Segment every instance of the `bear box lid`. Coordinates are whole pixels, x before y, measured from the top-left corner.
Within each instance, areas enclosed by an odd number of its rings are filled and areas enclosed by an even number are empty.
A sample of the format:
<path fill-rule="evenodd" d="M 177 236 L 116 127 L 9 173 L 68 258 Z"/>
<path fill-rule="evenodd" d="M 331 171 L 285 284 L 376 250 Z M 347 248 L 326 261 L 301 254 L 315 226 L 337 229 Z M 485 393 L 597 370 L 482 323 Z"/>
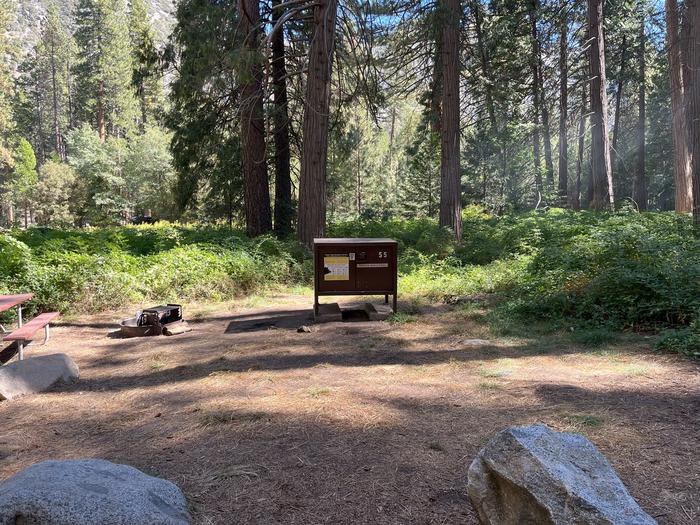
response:
<path fill-rule="evenodd" d="M 330 245 L 353 244 L 398 244 L 397 241 L 389 238 L 314 238 L 314 245 Z"/>

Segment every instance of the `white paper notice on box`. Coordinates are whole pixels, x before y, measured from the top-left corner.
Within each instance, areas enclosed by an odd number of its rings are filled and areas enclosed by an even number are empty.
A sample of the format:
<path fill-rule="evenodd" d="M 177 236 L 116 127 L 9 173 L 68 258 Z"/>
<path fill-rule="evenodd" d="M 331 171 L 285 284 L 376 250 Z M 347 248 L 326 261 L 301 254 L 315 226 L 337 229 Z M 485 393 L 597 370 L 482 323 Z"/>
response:
<path fill-rule="evenodd" d="M 324 281 L 345 281 L 349 280 L 349 256 L 345 255 L 341 256 L 332 255 L 334 256 L 324 256 Z"/>

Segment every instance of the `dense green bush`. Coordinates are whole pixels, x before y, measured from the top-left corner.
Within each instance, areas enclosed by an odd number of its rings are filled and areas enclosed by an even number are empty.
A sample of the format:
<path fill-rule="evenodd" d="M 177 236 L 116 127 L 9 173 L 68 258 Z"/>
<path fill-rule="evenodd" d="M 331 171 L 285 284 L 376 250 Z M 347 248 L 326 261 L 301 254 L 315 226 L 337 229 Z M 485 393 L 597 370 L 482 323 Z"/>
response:
<path fill-rule="evenodd" d="M 700 359 L 700 318 L 697 318 L 690 323 L 690 326 L 678 329 L 671 329 L 663 331 L 659 340 L 656 345 L 656 349 L 660 351 L 666 351 L 679 353 L 693 358 Z"/>
<path fill-rule="evenodd" d="M 700 245 L 693 237 L 689 219 L 672 214 L 588 214 L 545 214 L 532 231 L 528 245 L 531 251 L 531 260 L 523 280 L 512 292 L 518 298 L 523 312 L 548 318 L 569 317 L 622 326 L 652 327 L 669 324 L 688 324 L 700 307 Z"/>
<path fill-rule="evenodd" d="M 457 244 L 448 232 L 429 219 L 376 221 L 360 220 L 332 224 L 328 234 L 338 237 L 392 237 L 400 243 L 400 295 L 406 299 L 439 300 L 445 296 L 497 292 L 502 299 L 494 315 L 501 318 L 573 323 L 586 330 L 625 328 L 659 329 L 678 328 L 679 332 L 669 332 L 662 347 L 689 354 L 700 339 L 700 330 L 686 327 L 700 324 L 700 243 L 694 238 L 689 218 L 670 213 L 599 213 L 558 210 L 494 217 L 473 206 L 464 210 L 464 239 Z M 0 291 L 35 291 L 35 307 L 74 311 L 96 311 L 144 301 L 218 300 L 275 287 L 311 284 L 312 264 L 307 250 L 294 241 L 281 241 L 268 236 L 250 240 L 242 232 L 215 225 L 184 225 L 163 223 L 159 225 L 59 231 L 37 228 L 0 235 Z"/>
<path fill-rule="evenodd" d="M 242 233 L 218 226 L 185 226 L 165 224 L 63 231 L 37 228 L 0 235 L 0 287 L 7 292 L 32 291 L 35 295 L 32 306 L 38 309 L 57 309 L 64 312 L 92 312 L 148 301 L 220 300 L 271 287 L 308 282 L 310 278 L 310 266 L 305 250 L 293 242 L 284 242 L 268 237 L 252 240 L 246 238 Z"/>
<path fill-rule="evenodd" d="M 26 274 L 31 256 L 31 252 L 27 246 L 21 242 L 7 235 L 0 235 L 0 276 L 7 276 L 14 275 L 21 276 Z"/>
<path fill-rule="evenodd" d="M 328 235 L 332 237 L 368 237 L 391 238 L 399 242 L 399 251 L 405 253 L 408 248 L 424 255 L 433 255 L 441 257 L 446 257 L 454 252 L 456 243 L 451 233 L 447 230 L 438 226 L 435 221 L 425 218 L 409 219 L 395 219 L 383 221 L 366 221 L 362 220 L 348 221 L 331 225 Z"/>

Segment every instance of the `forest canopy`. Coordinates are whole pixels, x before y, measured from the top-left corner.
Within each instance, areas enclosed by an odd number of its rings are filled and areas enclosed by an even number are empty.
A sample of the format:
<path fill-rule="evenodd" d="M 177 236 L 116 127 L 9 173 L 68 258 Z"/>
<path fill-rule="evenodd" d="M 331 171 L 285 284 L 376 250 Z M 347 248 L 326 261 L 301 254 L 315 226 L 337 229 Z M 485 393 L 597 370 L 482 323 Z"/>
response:
<path fill-rule="evenodd" d="M 54 226 L 127 224 L 137 216 L 243 224 L 251 236 L 273 230 L 282 237 L 294 234 L 306 245 L 334 220 L 433 217 L 460 236 L 461 207 L 475 203 L 496 214 L 554 207 L 608 209 L 629 205 L 638 210 L 692 212 L 696 126 L 689 125 L 697 108 L 696 3 L 652 0 L 546 0 L 324 1 L 179 0 L 167 35 L 153 27 L 152 5 L 144 0 L 80 0 L 72 10 L 52 0 L 42 17 L 34 45 L 23 47 L 10 30 L 21 15 L 14 0 L 2 0 L 0 50 L 5 58 L 0 71 L 0 194 L 3 224 Z"/>
<path fill-rule="evenodd" d="M 401 292 L 413 300 L 438 300 L 461 294 L 486 293 L 503 296 L 492 321 L 533 318 L 566 324 L 671 330 L 667 347 L 695 355 L 700 339 L 697 295 L 700 219 L 700 50 L 700 7 L 695 0 L 484 1 L 222 0 L 179 0 L 165 32 L 146 0 L 79 0 L 72 9 L 52 1 L 39 20 L 39 30 L 29 45 L 15 36 L 20 13 L 14 0 L 0 0 L 0 182 L 0 224 L 11 229 L 1 236 L 0 291 L 35 290 L 35 307 L 88 312 L 144 300 L 221 299 L 227 296 L 283 286 L 303 286 L 311 280 L 308 248 L 316 236 L 388 236 L 400 240 Z M 161 221 L 159 225 L 138 228 L 129 224 Z M 679 291 L 677 280 L 692 284 Z"/>

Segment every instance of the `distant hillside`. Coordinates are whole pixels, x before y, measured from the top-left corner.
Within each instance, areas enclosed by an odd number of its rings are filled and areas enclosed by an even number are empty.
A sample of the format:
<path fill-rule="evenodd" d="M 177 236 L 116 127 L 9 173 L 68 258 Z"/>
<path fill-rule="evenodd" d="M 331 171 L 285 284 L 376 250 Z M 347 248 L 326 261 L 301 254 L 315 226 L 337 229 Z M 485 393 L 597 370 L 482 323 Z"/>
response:
<path fill-rule="evenodd" d="M 46 7 L 52 1 L 56 1 L 66 26 L 72 31 L 72 12 L 78 0 L 16 0 L 17 6 L 16 19 L 11 30 L 12 34 L 21 47 L 26 51 L 32 48 L 38 35 L 41 21 L 46 11 Z M 175 0 L 150 0 L 150 15 L 152 24 L 160 45 L 166 40 L 174 24 Z"/>

